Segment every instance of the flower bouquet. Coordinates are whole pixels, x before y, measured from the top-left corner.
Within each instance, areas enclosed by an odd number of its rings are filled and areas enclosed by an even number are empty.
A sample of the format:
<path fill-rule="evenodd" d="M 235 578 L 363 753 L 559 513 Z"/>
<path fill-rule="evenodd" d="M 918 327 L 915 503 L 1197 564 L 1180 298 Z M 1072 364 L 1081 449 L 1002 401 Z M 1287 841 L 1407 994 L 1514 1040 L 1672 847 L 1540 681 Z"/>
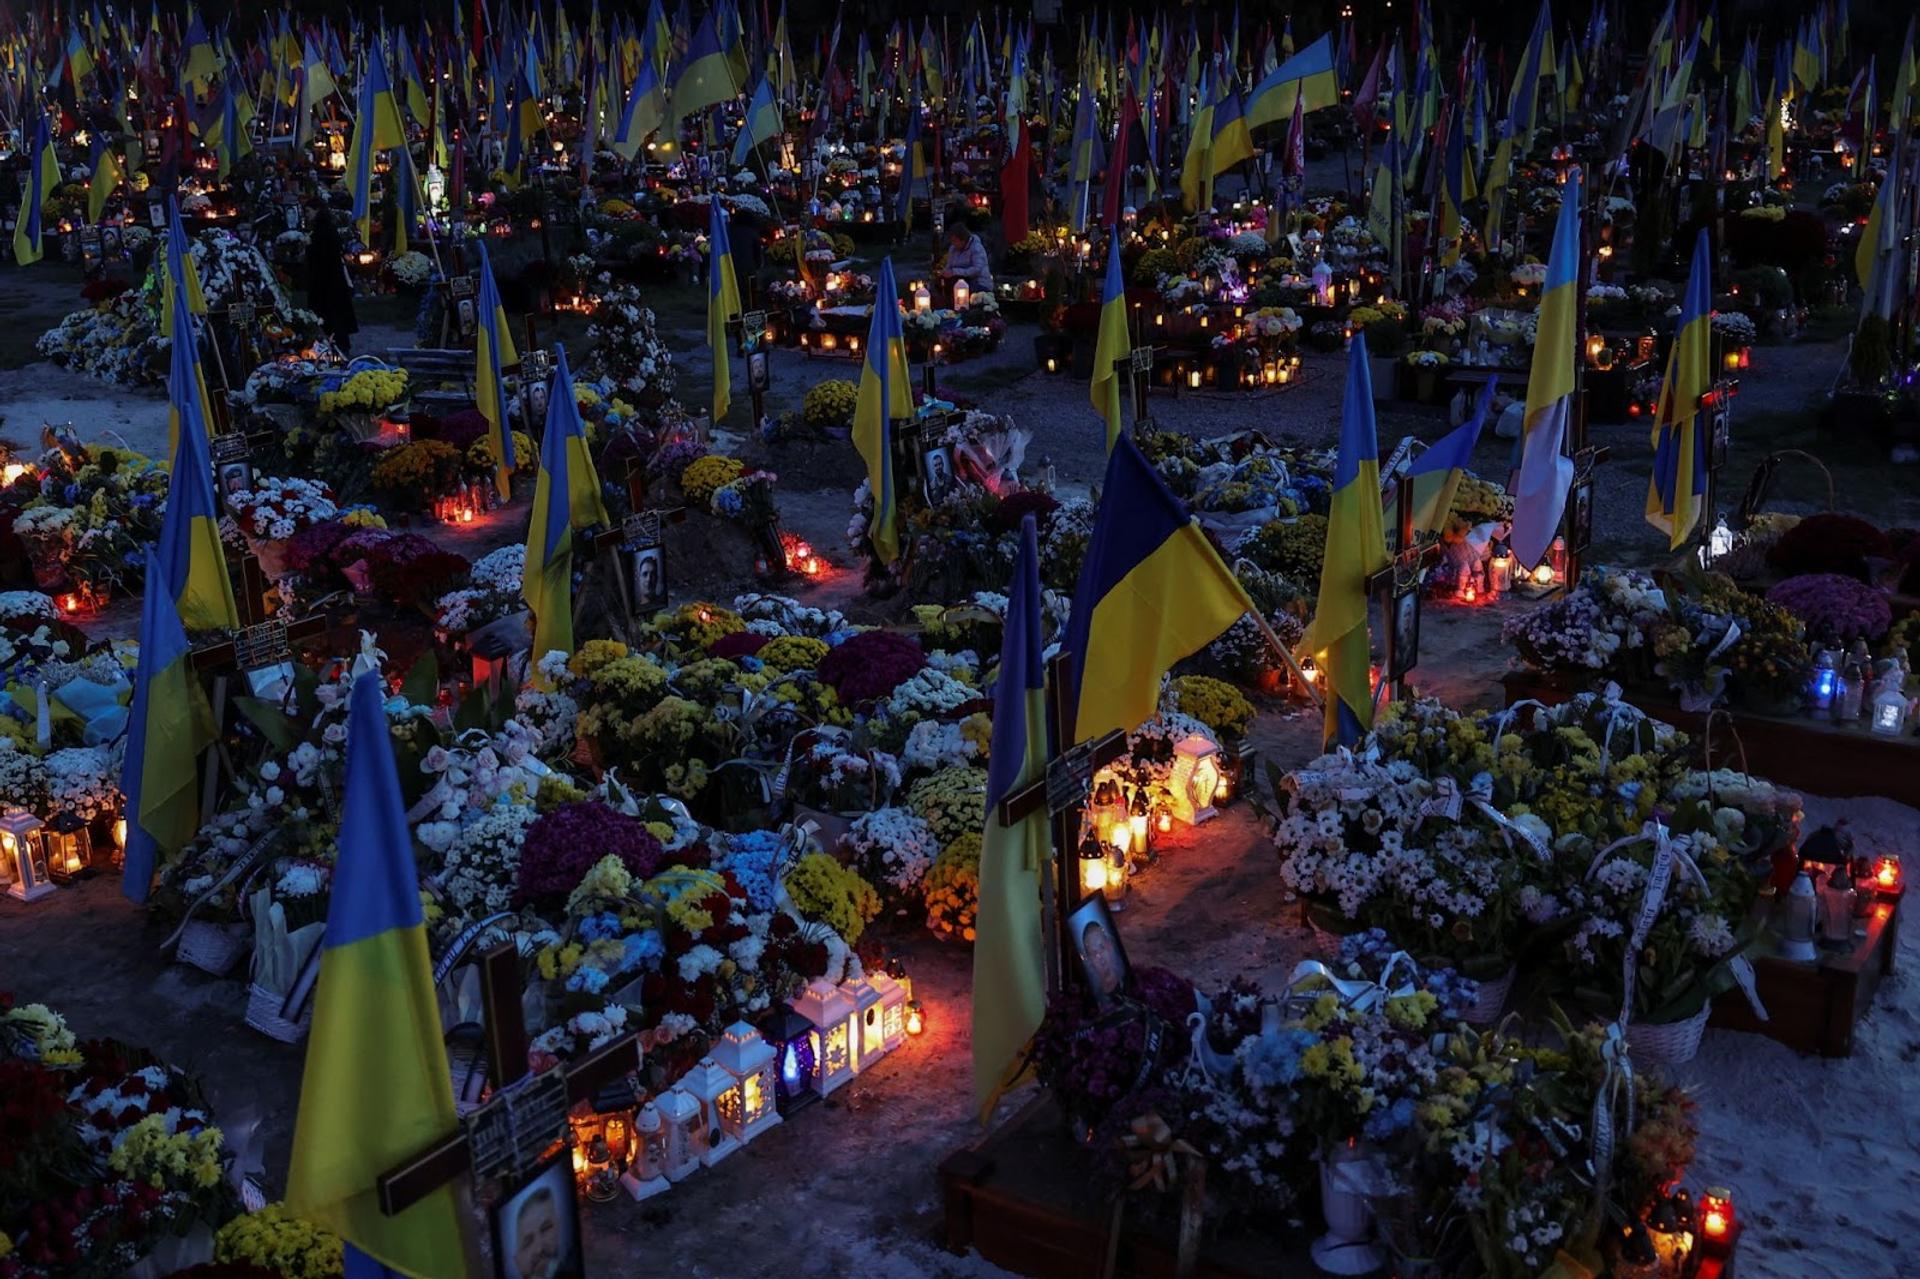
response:
<path fill-rule="evenodd" d="M 278 578 L 287 574 L 286 544 L 297 532 L 338 515 L 331 490 L 324 483 L 295 477 L 260 476 L 255 479 L 253 487 L 225 493 L 224 502 L 268 578 Z"/>

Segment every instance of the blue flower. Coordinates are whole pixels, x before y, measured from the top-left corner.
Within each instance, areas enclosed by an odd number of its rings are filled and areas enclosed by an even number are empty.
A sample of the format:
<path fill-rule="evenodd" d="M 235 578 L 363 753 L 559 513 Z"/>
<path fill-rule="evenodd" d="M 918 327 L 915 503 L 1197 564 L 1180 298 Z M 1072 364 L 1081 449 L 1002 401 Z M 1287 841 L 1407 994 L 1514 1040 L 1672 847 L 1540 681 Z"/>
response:
<path fill-rule="evenodd" d="M 567 980 L 565 984 L 567 990 L 592 994 L 598 994 L 605 989 L 609 981 L 608 974 L 599 968 L 587 966 L 577 969 Z"/>
<path fill-rule="evenodd" d="M 600 912 L 582 918 L 579 925 L 579 936 L 589 942 L 620 937 L 621 933 L 619 918 L 611 912 Z"/>
<path fill-rule="evenodd" d="M 1284 1027 L 1279 1030 L 1259 1035 L 1249 1040 L 1241 1051 L 1243 1072 L 1249 1084 L 1260 1090 L 1273 1091 L 1290 1086 L 1300 1077 L 1302 1053 L 1319 1041 L 1317 1035 L 1297 1027 Z"/>
<path fill-rule="evenodd" d="M 1368 1117 L 1363 1126 L 1363 1134 L 1370 1140 L 1379 1141 L 1387 1139 L 1411 1126 L 1414 1118 L 1414 1102 L 1409 1098 L 1403 1097 L 1395 1100 L 1389 1107 L 1377 1109 Z"/>
<path fill-rule="evenodd" d="M 643 966 L 652 967 L 665 955 L 664 941 L 658 929 L 649 929 L 642 932 L 628 935 L 622 939 L 623 953 L 619 968 L 622 974 Z"/>

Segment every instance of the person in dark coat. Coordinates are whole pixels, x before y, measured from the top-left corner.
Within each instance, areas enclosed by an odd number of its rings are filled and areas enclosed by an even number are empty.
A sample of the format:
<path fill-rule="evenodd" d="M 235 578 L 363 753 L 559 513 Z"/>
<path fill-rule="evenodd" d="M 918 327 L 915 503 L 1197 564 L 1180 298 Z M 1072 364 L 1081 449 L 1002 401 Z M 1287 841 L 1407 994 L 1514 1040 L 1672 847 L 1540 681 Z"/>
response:
<path fill-rule="evenodd" d="M 316 201 L 311 207 L 312 223 L 306 261 L 307 307 L 319 316 L 326 332 L 343 354 L 351 350 L 351 335 L 359 330 L 353 303 L 353 290 L 344 264 L 344 248 L 329 211 L 323 202 Z"/>

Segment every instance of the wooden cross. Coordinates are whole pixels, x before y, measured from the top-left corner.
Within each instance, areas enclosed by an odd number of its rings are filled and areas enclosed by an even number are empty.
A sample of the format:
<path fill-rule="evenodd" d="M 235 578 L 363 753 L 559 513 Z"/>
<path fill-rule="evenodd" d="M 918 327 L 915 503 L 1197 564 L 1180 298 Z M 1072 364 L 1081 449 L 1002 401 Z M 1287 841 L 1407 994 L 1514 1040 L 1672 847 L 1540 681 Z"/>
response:
<path fill-rule="evenodd" d="M 1579 416 L 1580 436 L 1572 452 L 1575 470 L 1569 489 L 1569 499 L 1563 517 L 1563 526 L 1567 549 L 1567 561 L 1565 590 L 1570 593 L 1579 581 L 1581 565 L 1591 538 L 1592 495 L 1591 490 L 1593 469 L 1610 457 L 1610 447 L 1590 444 L 1585 441 L 1585 415 L 1583 411 Z"/>
<path fill-rule="evenodd" d="M 1134 424 L 1136 431 L 1144 430 L 1151 425 L 1147 402 L 1152 370 L 1155 361 L 1156 347 L 1148 346 L 1134 346 L 1126 356 L 1113 362 L 1115 375 L 1125 375 L 1130 382 L 1134 411 Z"/>
<path fill-rule="evenodd" d="M 1420 540 L 1413 527 L 1413 483 L 1411 477 L 1401 476 L 1396 485 L 1396 535 L 1389 564 L 1369 579 L 1367 588 L 1379 601 L 1384 633 L 1382 689 L 1388 682 L 1385 673 L 1398 673 L 1392 681 L 1394 697 L 1406 696 L 1404 674 L 1413 664 L 1402 664 L 1395 650 L 1396 638 L 1395 613 L 1397 597 L 1409 590 L 1418 593 L 1420 577 L 1428 560 L 1438 554 L 1437 544 Z"/>
<path fill-rule="evenodd" d="M 1055 867 L 1053 877 L 1041 876 L 1043 930 L 1058 943 L 1044 949 L 1049 991 L 1064 992 L 1073 969 L 1074 949 L 1067 920 L 1080 903 L 1076 850 L 1080 810 L 1090 792 L 1093 774 L 1127 753 L 1126 733 L 1115 729 L 1101 737 L 1050 756 L 1043 775 L 1003 797 L 997 812 L 1002 826 L 1010 826 L 1045 807 L 1051 818 Z M 1052 740 L 1057 743 L 1070 737 L 1074 713 L 1070 680 L 1071 656 L 1062 651 L 1049 662 L 1047 673 L 1048 716 Z"/>
<path fill-rule="evenodd" d="M 564 1088 L 564 1099 L 547 1141 L 530 1134 L 543 1149 L 567 1136 L 567 1111 L 575 1103 L 591 1100 L 602 1088 L 639 1068 L 638 1034 L 630 1031 L 579 1059 L 529 1079 L 526 1067 L 528 1047 L 521 1001 L 517 949 L 505 941 L 488 952 L 480 961 L 486 1049 L 491 1080 L 497 1080 L 493 1097 L 461 1122 L 461 1126 L 377 1177 L 375 1188 L 382 1214 L 393 1217 L 466 1172 L 475 1171 L 475 1134 L 495 1134 L 504 1122 L 510 1131 L 514 1123 L 513 1101 L 522 1095 L 515 1086 L 538 1081 Z"/>

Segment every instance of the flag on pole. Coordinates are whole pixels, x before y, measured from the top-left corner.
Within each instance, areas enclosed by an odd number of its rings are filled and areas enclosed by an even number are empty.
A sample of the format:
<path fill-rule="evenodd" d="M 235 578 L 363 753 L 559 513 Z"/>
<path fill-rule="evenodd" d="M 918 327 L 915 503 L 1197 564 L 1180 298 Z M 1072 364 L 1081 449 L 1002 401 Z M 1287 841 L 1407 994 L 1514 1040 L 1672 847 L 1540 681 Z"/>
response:
<path fill-rule="evenodd" d="M 1292 116 L 1297 107 L 1307 112 L 1338 105 L 1339 89 L 1334 64 L 1331 33 L 1325 34 L 1285 61 L 1262 79 L 1252 92 L 1246 107 L 1246 120 L 1249 128 L 1279 122 Z"/>
<path fill-rule="evenodd" d="M 1542 560 L 1559 527 L 1574 465 L 1563 449 L 1575 385 L 1577 280 L 1579 275 L 1582 174 L 1575 169 L 1564 187 L 1540 305 L 1522 429 L 1522 456 L 1515 498 L 1512 546 L 1518 564 L 1530 569 Z"/>
<path fill-rule="evenodd" d="M 1206 536 L 1129 437 L 1121 434 L 1112 446 L 1088 553 L 1079 577 L 1063 648 L 1072 655 L 1073 741 L 1087 741 L 1112 730 L 1132 730 L 1156 712 L 1163 675 L 1175 663 L 1211 642 L 1254 606 Z"/>
<path fill-rule="evenodd" d="M 749 155 L 759 144 L 777 137 L 782 132 L 784 121 L 769 81 L 763 75 L 758 81 L 751 96 L 745 119 L 735 138 L 731 159 L 732 164 L 737 168 L 744 165 Z"/>
<path fill-rule="evenodd" d="M 1644 513 L 1649 523 L 1669 535 L 1670 550 L 1678 550 L 1701 520 L 1707 485 L 1706 433 L 1702 428 L 1701 400 L 1713 387 L 1712 348 L 1712 252 L 1705 228 L 1699 232 L 1658 404 L 1652 440 L 1655 456 Z"/>
<path fill-rule="evenodd" d="M 573 653 L 572 622 L 573 530 L 611 523 L 601 499 L 599 480 L 589 451 L 564 347 L 556 344 L 556 367 L 548 387 L 547 412 L 527 537 L 521 596 L 536 619 L 532 657 L 536 665 L 550 652 Z"/>
<path fill-rule="evenodd" d="M 1489 376 L 1478 397 L 1470 420 L 1440 439 L 1411 462 L 1405 474 L 1413 486 L 1412 524 L 1416 534 L 1443 532 L 1459 484 L 1469 465 L 1490 408 L 1497 381 L 1497 376 Z"/>
<path fill-rule="evenodd" d="M 1313 656 L 1324 674 L 1325 713 L 1323 741 L 1327 748 L 1355 743 L 1372 725 L 1373 712 L 1368 621 L 1368 581 L 1388 563 L 1381 510 L 1375 413 L 1365 335 L 1357 332 L 1350 351 L 1339 445 L 1316 612 L 1299 649 Z"/>
<path fill-rule="evenodd" d="M 88 220 L 90 224 L 99 224 L 106 204 L 113 192 L 124 179 L 124 170 L 121 160 L 109 145 L 105 136 L 95 133 L 91 143 L 91 174 L 88 197 Z"/>
<path fill-rule="evenodd" d="M 912 417 L 914 405 L 895 278 L 890 257 L 883 258 L 855 408 L 853 442 L 867 465 L 873 510 L 868 532 L 875 552 L 884 564 L 892 564 L 898 556 L 897 495 L 892 462 L 892 419 Z"/>
<path fill-rule="evenodd" d="M 1045 935 L 1040 909 L 1040 877 L 1046 873 L 1048 838 L 1044 805 L 1009 827 L 999 819 L 1000 801 L 1043 775 L 1049 753 L 1044 699 L 1043 626 L 1035 521 L 1031 514 L 1022 519 L 1021 541 L 1009 594 L 1000 662 L 996 679 L 985 822 L 980 855 L 972 1011 L 974 1098 L 983 1126 L 1001 1095 L 1024 1078 L 1026 1050 L 1045 1013 Z"/>
<path fill-rule="evenodd" d="M 713 353 L 714 375 L 712 406 L 712 421 L 717 427 L 730 408 L 730 367 L 726 325 L 740 316 L 742 311 L 741 295 L 730 242 L 727 216 L 717 193 L 710 197 L 708 300 L 706 343 Z"/>
<path fill-rule="evenodd" d="M 289 1211 L 327 1227 L 345 1241 L 347 1273 L 366 1275 L 380 1265 L 416 1279 L 456 1279 L 469 1273 L 460 1209 L 452 1184 L 444 1184 L 396 1216 L 382 1214 L 375 1189 L 379 1175 L 456 1130 L 456 1118 L 406 813 L 389 734 L 383 676 L 374 670 L 360 675 L 352 688 L 348 727 L 346 777 L 331 898 L 322 941 L 314 1009 L 294 1134 L 286 1197 Z"/>
<path fill-rule="evenodd" d="M 1092 404 L 1105 421 L 1107 447 L 1110 452 L 1123 429 L 1121 377 L 1115 366 L 1128 358 L 1131 348 L 1124 283 L 1118 240 L 1118 230 L 1116 226 L 1110 232 L 1110 250 L 1103 290 L 1090 392 Z"/>
<path fill-rule="evenodd" d="M 506 396 L 503 368 L 519 362 L 483 238 L 476 239 L 480 260 L 477 306 L 475 397 L 479 411 L 490 423 L 487 437 L 495 462 L 495 485 L 501 501 L 511 501 L 511 477 L 517 463 Z"/>
<path fill-rule="evenodd" d="M 221 512 L 214 493 L 205 390 L 184 289 L 173 291 L 175 339 L 171 343 L 171 361 L 168 384 L 172 436 L 168 498 L 158 541 L 166 582 L 171 585 L 182 625 L 189 630 L 238 629 L 239 621 L 219 531 Z"/>
<path fill-rule="evenodd" d="M 612 143 L 612 149 L 629 163 L 649 136 L 658 130 L 666 120 L 666 100 L 655 61 L 651 56 L 642 56 L 639 67 Z"/>
<path fill-rule="evenodd" d="M 45 113 L 39 107 L 37 92 L 30 87 L 23 96 L 26 109 L 33 115 L 28 165 L 22 183 L 22 199 L 13 234 L 13 246 L 16 265 L 24 266 L 42 260 L 45 228 L 45 203 L 60 181 L 61 175 Z"/>
<path fill-rule="evenodd" d="M 386 71 L 384 51 L 376 40 L 362 77 L 358 99 L 358 116 L 355 121 L 349 148 L 348 179 L 352 194 L 352 218 L 362 243 L 371 245 L 372 185 L 375 152 L 406 146 L 406 135 Z"/>
<path fill-rule="evenodd" d="M 145 579 L 139 635 L 139 651 L 121 775 L 126 825 L 122 891 L 134 903 L 146 902 L 159 856 L 175 854 L 194 838 L 200 825 L 197 759 L 215 735 L 205 692 L 191 670 L 188 639 L 175 606 L 173 588 L 166 576 L 164 561 L 153 545 L 145 547 Z"/>

